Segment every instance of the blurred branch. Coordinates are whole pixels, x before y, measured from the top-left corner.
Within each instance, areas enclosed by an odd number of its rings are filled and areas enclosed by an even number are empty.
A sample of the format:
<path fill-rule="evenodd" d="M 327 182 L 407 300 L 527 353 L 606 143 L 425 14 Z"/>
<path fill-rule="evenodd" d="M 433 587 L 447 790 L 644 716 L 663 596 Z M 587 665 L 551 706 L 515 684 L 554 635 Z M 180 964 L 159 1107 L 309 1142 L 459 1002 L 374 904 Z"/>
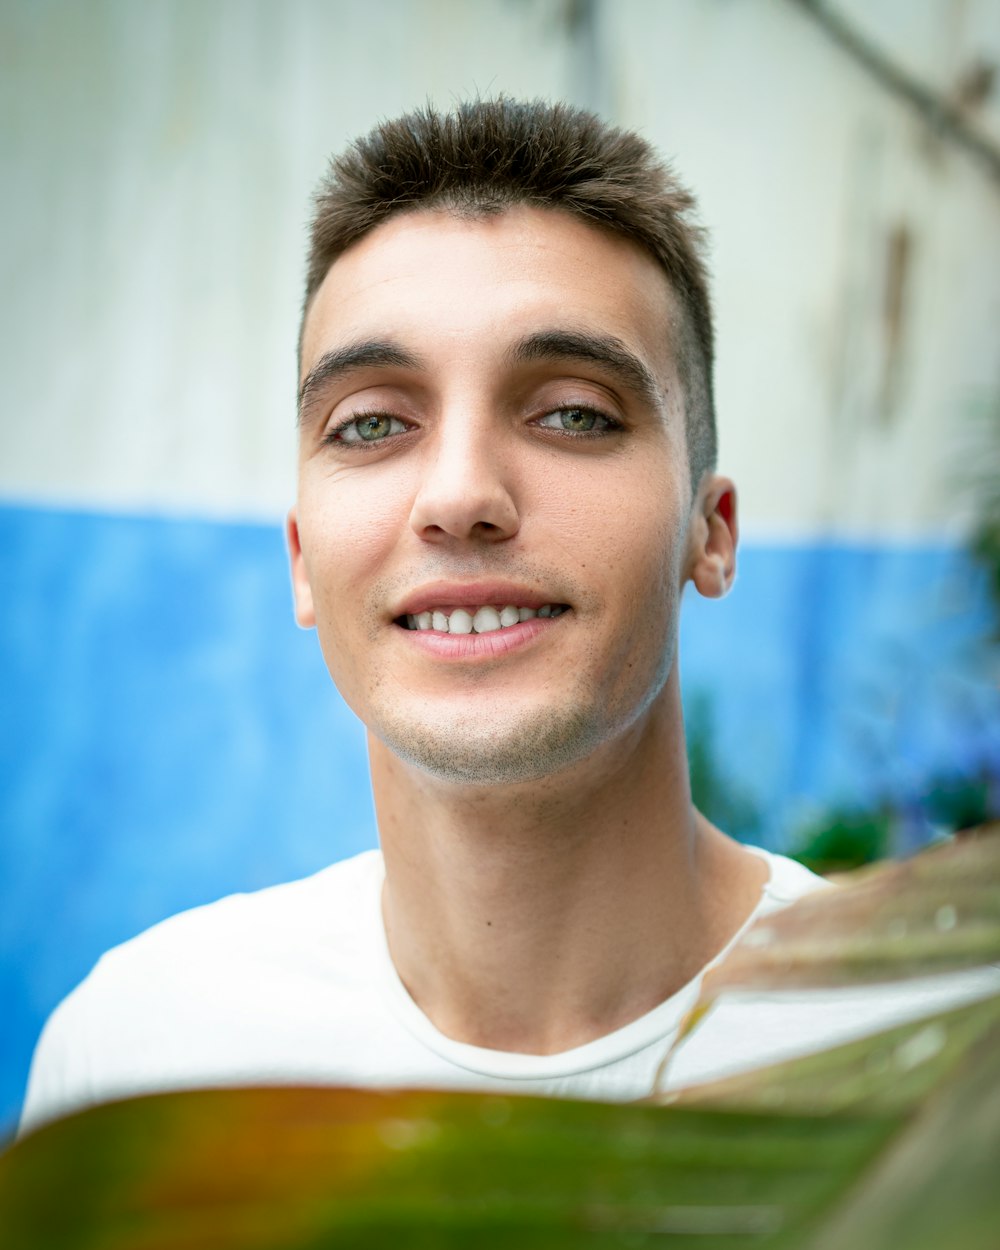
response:
<path fill-rule="evenodd" d="M 977 159 L 993 182 L 1000 186 L 1000 148 L 987 137 L 970 125 L 961 106 L 942 95 L 904 70 L 872 43 L 824 0 L 790 0 L 817 22 L 828 36 L 842 48 L 884 88 L 908 104 L 935 133 L 963 148 Z"/>

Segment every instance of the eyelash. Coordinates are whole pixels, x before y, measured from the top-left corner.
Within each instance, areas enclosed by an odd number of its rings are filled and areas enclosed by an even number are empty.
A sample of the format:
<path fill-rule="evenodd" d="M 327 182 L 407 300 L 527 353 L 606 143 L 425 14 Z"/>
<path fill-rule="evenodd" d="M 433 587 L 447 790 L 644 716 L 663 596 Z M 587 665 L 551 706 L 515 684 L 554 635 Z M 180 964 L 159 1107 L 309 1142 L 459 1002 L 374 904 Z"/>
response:
<path fill-rule="evenodd" d="M 547 426 L 542 427 L 554 433 L 578 440 L 583 439 L 598 439 L 624 429 L 623 423 L 605 412 L 590 405 L 569 403 L 557 406 L 543 414 L 539 421 L 547 417 L 569 412 L 579 412 L 591 417 L 604 424 L 599 430 L 578 431 L 562 430 Z"/>
<path fill-rule="evenodd" d="M 376 409 L 359 411 L 337 426 L 324 433 L 322 440 L 323 445 L 367 449 L 372 449 L 387 441 L 399 437 L 399 434 L 391 434 L 384 439 L 368 441 L 360 438 L 348 441 L 341 437 L 344 432 L 364 421 L 374 418 L 384 418 L 405 424 L 402 419 L 391 413 Z"/>
<path fill-rule="evenodd" d="M 400 433 L 390 434 L 383 439 L 365 440 L 359 436 L 357 440 L 346 440 L 342 436 L 348 429 L 356 428 L 361 421 L 373 418 L 384 418 L 406 424 L 402 419 L 382 410 L 374 409 L 360 411 L 323 435 L 322 441 L 324 445 L 370 450 L 400 437 Z M 622 422 L 593 406 L 571 403 L 557 406 L 546 411 L 535 422 L 565 412 L 579 412 L 592 416 L 604 424 L 600 430 L 577 431 L 561 430 L 546 426 L 539 426 L 550 432 L 576 440 L 597 439 L 622 430 L 624 426 Z M 414 427 L 408 425 L 405 433 Z"/>

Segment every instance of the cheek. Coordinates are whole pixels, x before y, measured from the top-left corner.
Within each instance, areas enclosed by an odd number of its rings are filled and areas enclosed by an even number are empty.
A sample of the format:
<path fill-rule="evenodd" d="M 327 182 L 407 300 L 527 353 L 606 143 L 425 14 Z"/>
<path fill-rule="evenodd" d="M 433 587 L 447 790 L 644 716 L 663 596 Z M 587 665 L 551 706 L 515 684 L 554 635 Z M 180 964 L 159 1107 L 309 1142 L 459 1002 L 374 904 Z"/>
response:
<path fill-rule="evenodd" d="M 666 457 L 650 457 L 646 463 L 632 466 L 631 471 L 599 484 L 594 491 L 593 516 L 602 518 L 593 535 L 593 556 L 636 605 L 667 601 L 677 594 L 679 585 L 686 526 L 686 516 L 675 472 Z"/>
<path fill-rule="evenodd" d="M 377 631 L 377 615 L 369 599 L 371 573 L 383 560 L 391 529 L 386 519 L 364 515 L 350 491 L 334 486 L 324 497 L 322 507 L 311 512 L 309 530 L 302 536 L 303 552 L 312 591 L 318 642 L 331 678 L 346 704 L 363 720 L 371 675 L 365 666 L 370 644 Z"/>
<path fill-rule="evenodd" d="M 398 570 L 401 536 L 406 535 L 412 505 L 411 484 L 405 474 L 367 472 L 348 474 L 316 484 L 308 493 L 310 528 L 302 540 L 315 602 L 318 640 L 332 681 L 353 713 L 367 723 L 386 677 L 382 665 L 386 604 L 399 588 Z"/>
<path fill-rule="evenodd" d="M 400 491 L 371 480 L 362 481 L 346 476 L 299 489 L 300 534 L 304 559 L 317 612 L 317 627 L 321 642 L 330 635 L 360 627 L 367 628 L 372 609 L 365 600 L 373 581 L 396 543 L 405 510 Z"/>

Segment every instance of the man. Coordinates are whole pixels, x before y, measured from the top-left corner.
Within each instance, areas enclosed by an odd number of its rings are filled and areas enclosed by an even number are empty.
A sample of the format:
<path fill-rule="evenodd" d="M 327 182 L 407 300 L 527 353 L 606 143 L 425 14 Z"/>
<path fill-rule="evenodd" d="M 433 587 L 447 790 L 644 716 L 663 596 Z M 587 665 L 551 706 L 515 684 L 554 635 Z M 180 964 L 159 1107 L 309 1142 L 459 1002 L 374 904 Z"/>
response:
<path fill-rule="evenodd" d="M 183 913 L 111 952 L 51 1018 L 36 1053 L 23 1124 L 30 1125 L 87 1102 L 155 1089 L 270 1081 L 505 1089 L 612 1099 L 646 1095 L 708 968 L 755 918 L 823 885 L 793 861 L 734 843 L 691 807 L 677 663 L 678 610 L 686 583 L 708 598 L 724 595 L 733 581 L 737 532 L 735 487 L 715 470 L 711 315 L 692 201 L 643 141 L 566 107 L 499 101 L 465 105 L 450 117 L 420 112 L 379 127 L 335 162 L 317 201 L 301 340 L 299 495 L 287 523 L 297 621 L 317 631 L 333 680 L 367 728 L 381 848 L 304 880 Z M 727 1070 L 771 1047 L 766 1007 L 757 1006 L 735 1034 L 692 1035 L 666 1076 L 676 1082 Z"/>

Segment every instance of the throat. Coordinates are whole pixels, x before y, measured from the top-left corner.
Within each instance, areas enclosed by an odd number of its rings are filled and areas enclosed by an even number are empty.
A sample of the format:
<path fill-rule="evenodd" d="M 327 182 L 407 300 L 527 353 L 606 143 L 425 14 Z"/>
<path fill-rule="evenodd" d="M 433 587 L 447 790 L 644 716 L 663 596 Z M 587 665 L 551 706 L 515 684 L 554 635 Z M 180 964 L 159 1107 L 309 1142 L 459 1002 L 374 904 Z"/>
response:
<path fill-rule="evenodd" d="M 692 890 L 685 898 L 671 899 L 665 876 L 659 889 L 650 888 L 648 865 L 645 888 L 618 891 L 570 872 L 559 890 L 539 878 L 510 879 L 505 890 L 492 882 L 463 894 L 439 898 L 433 883 L 424 890 L 417 905 L 388 878 L 382 902 L 390 955 L 408 995 L 439 1032 L 455 1041 L 487 1049 L 534 1055 L 556 1054 L 590 1043 L 641 1018 L 686 985 L 724 942 L 709 933 L 708 916 Z"/>

